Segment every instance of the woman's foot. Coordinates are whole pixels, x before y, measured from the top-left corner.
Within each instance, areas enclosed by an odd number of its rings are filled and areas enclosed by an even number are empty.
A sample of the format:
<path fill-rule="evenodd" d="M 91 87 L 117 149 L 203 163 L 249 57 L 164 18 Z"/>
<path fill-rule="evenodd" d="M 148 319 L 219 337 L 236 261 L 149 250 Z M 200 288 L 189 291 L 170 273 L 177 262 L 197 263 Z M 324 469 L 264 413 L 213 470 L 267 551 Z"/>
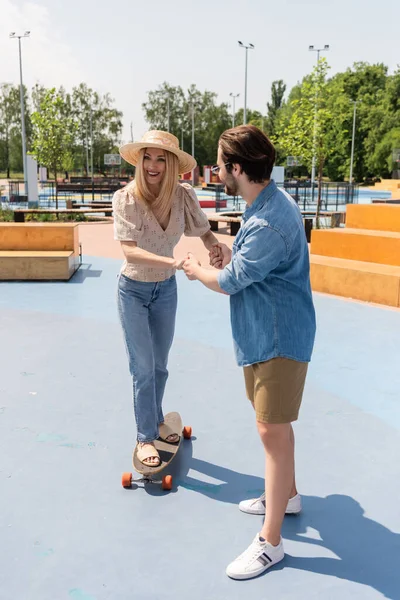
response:
<path fill-rule="evenodd" d="M 138 442 L 137 453 L 137 457 L 141 463 L 146 466 L 157 467 L 161 465 L 161 460 L 159 454 L 157 450 L 152 442 L 143 442 L 145 443 Z"/>
<path fill-rule="evenodd" d="M 171 429 L 171 427 L 164 423 L 159 424 L 159 437 L 164 441 L 168 443 L 177 443 L 179 440 L 179 435 Z"/>

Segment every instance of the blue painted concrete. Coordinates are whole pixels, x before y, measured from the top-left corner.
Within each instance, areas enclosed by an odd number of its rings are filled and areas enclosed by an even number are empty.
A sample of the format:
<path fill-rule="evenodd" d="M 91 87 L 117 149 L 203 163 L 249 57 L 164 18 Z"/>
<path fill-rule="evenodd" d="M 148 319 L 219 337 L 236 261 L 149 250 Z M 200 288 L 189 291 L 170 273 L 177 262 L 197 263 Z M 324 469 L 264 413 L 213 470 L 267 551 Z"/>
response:
<path fill-rule="evenodd" d="M 120 261 L 86 257 L 84 268 L 68 283 L 0 283 L 1 378 L 0 389 L 0 598 L 6 600 L 110 600 L 176 598 L 212 599 L 243 598 L 366 600 L 400 597 L 400 577 L 397 565 L 400 554 L 399 468 L 400 412 L 398 396 L 400 312 L 317 295 L 318 336 L 300 420 L 296 423 L 298 480 L 305 507 L 300 517 L 286 517 L 283 531 L 287 556 L 283 564 L 254 581 L 233 582 L 224 575 L 225 565 L 248 545 L 261 525 L 261 519 L 238 512 L 237 502 L 262 490 L 263 459 L 252 413 L 245 398 L 241 371 L 235 366 L 230 338 L 228 301 L 181 277 L 177 332 L 170 360 L 170 376 L 164 408 L 181 412 L 185 423 L 193 426 L 194 440 L 185 443 L 173 466 L 175 488 L 169 495 L 155 488 L 123 490 L 120 484 L 121 471 L 130 470 L 134 431 L 130 395 L 130 381 L 115 306 L 116 277 Z"/>

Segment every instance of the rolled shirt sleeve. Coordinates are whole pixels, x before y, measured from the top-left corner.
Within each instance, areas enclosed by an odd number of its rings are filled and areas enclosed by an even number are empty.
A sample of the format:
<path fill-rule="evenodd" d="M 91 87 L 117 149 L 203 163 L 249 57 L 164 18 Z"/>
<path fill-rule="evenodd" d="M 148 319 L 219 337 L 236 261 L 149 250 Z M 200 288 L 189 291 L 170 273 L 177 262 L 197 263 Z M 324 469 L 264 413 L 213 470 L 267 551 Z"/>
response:
<path fill-rule="evenodd" d="M 286 259 L 288 252 L 286 243 L 280 232 L 272 228 L 265 222 L 258 222 L 252 225 L 245 237 L 240 247 L 233 256 L 231 262 L 218 274 L 218 283 L 222 290 L 228 294 L 232 295 L 247 287 L 253 283 L 264 280 L 270 272 L 277 268 L 280 263 Z"/>

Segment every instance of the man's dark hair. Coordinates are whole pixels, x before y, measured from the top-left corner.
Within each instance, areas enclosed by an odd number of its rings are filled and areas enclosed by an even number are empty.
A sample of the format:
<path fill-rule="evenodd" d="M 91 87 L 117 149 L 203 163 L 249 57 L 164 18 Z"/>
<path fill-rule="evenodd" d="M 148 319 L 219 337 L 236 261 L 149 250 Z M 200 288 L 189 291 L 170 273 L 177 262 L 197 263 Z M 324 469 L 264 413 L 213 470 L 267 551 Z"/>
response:
<path fill-rule="evenodd" d="M 274 146 L 268 138 L 261 130 L 254 126 L 250 125 L 243 125 L 225 131 L 220 137 L 219 142 L 224 163 L 228 163 L 227 169 L 230 173 L 232 164 L 239 164 L 242 170 L 248 177 L 249 181 L 256 183 L 260 183 L 269 179 L 274 165 L 276 154 Z"/>

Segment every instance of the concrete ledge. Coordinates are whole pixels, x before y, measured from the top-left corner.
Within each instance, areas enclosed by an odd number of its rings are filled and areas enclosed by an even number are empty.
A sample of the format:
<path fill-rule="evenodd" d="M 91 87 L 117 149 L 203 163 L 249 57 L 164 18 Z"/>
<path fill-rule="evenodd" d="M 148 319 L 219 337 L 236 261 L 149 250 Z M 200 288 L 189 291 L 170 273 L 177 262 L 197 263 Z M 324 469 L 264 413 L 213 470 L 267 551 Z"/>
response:
<path fill-rule="evenodd" d="M 368 302 L 376 303 L 400 308 L 400 267 L 384 265 L 373 263 L 336 258 L 312 254 L 310 257 L 311 283 L 313 290 Z"/>
<path fill-rule="evenodd" d="M 341 258 L 345 259 L 397 266 L 400 266 L 400 233 L 396 232 L 364 230 L 360 229 L 352 229 L 346 228 L 337 229 L 313 230 L 311 237 L 311 254 Z"/>
<path fill-rule="evenodd" d="M 79 258 L 75 255 L 73 251 L 0 251 L 0 280 L 6 281 L 15 280 L 62 280 L 66 281 L 70 279 L 79 266 Z"/>
<path fill-rule="evenodd" d="M 346 224 L 348 228 L 397 232 L 400 232 L 400 204 L 394 204 L 383 204 L 357 205 L 348 204 L 346 214 Z"/>
<path fill-rule="evenodd" d="M 26 223 L 22 224 L 16 223 L 0 223 L 0 250 L 8 251 L 11 250 L 20 251 L 30 250 L 34 251 L 49 250 L 64 251 L 71 250 L 78 254 L 79 250 L 78 223 Z"/>

